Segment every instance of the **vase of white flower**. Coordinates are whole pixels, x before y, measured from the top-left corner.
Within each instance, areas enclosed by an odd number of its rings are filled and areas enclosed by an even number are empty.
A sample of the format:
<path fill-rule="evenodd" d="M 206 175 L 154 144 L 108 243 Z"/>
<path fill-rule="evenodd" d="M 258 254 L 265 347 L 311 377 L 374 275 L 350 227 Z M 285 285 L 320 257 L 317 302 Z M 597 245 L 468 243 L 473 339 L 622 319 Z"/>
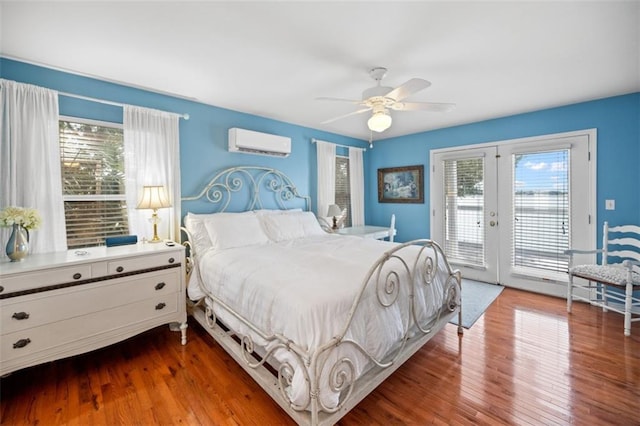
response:
<path fill-rule="evenodd" d="M 6 253 L 12 262 L 22 261 L 27 256 L 29 249 L 29 235 L 27 229 L 18 224 L 14 224 L 12 228 L 12 232 L 6 246 Z"/>
<path fill-rule="evenodd" d="M 35 229 L 40 225 L 41 221 L 40 215 L 35 209 L 16 207 L 11 206 L 0 211 L 0 226 L 5 227 L 12 227 L 12 232 L 6 246 L 6 255 L 13 261 L 21 261 L 26 257 L 29 251 L 29 229 Z"/>

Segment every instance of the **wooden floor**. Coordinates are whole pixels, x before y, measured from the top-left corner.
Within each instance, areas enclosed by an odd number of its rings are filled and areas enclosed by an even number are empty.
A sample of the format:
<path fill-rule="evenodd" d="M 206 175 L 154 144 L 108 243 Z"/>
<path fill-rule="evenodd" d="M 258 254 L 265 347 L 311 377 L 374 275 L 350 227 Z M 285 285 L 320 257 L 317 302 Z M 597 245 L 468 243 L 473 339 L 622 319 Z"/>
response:
<path fill-rule="evenodd" d="M 529 293 L 507 288 L 479 321 L 459 339 L 454 326 L 449 325 L 341 421 L 341 425 L 452 424 L 513 424 L 640 425 L 640 323 L 632 324 L 632 337 L 623 337 L 622 316 L 601 311 L 585 304 L 576 304 L 572 315 L 566 315 L 564 300 Z M 18 371 L 0 380 L 1 422 L 8 425 L 30 424 L 47 425 L 146 425 L 150 424 L 223 425 L 229 424 L 252 425 L 291 424 L 291 420 L 210 338 L 195 321 L 190 321 L 188 345 L 180 346 L 178 334 L 163 326 L 111 347 L 80 356 Z"/>

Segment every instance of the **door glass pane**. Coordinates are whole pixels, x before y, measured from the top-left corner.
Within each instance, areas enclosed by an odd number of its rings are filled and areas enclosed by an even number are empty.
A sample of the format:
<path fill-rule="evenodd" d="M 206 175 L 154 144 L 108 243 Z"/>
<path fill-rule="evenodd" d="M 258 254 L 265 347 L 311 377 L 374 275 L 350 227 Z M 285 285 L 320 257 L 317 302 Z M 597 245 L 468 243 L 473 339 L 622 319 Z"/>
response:
<path fill-rule="evenodd" d="M 568 260 L 564 253 L 569 247 L 570 222 L 569 197 L 569 149 L 556 151 L 518 154 L 512 156 L 514 172 L 513 191 L 513 223 L 512 266 L 562 272 L 566 272 Z"/>
<path fill-rule="evenodd" d="M 449 258 L 457 260 L 472 265 L 484 266 L 484 163 L 483 158 L 448 160 L 444 161 L 445 185 L 445 252 Z"/>

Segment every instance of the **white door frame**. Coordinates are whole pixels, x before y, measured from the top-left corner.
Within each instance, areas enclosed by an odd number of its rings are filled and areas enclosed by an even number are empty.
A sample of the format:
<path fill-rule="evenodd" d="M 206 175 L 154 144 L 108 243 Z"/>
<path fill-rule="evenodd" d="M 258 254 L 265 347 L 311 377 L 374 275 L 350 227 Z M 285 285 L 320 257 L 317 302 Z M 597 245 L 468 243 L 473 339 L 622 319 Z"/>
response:
<path fill-rule="evenodd" d="M 437 227 L 442 225 L 442 218 L 436 217 L 435 203 L 440 203 L 441 199 L 435 198 L 436 194 L 442 193 L 442 189 L 436 187 L 436 180 L 434 176 L 436 167 L 434 157 L 439 154 L 446 154 L 451 153 L 456 157 L 466 150 L 496 146 L 546 144 L 553 140 L 586 137 L 588 142 L 589 168 L 587 173 L 588 177 L 587 211 L 577 217 L 572 212 L 572 220 L 581 222 L 589 230 L 583 240 L 587 247 L 574 247 L 581 249 L 596 249 L 597 219 L 596 215 L 597 209 L 596 173 L 597 169 L 597 129 L 587 129 L 582 130 L 492 142 L 447 148 L 436 149 L 430 151 L 430 201 L 429 209 L 431 218 L 430 223 L 430 232 L 432 237 L 437 234 Z M 566 297 L 566 283 L 569 278 L 562 276 L 557 276 L 552 279 L 543 276 L 537 277 L 528 276 L 511 285 L 516 287 L 530 290 L 534 289 L 536 280 L 559 285 L 546 286 L 544 293 L 556 296 Z M 575 261 L 581 263 L 595 263 L 597 256 L 593 255 L 584 255 Z M 499 282 L 507 275 L 498 270 Z M 527 281 L 531 281 L 534 285 L 528 285 Z"/>
<path fill-rule="evenodd" d="M 432 171 L 432 177 L 436 174 L 444 174 L 443 165 L 446 160 L 457 160 L 482 159 L 484 172 L 483 181 L 483 208 L 482 217 L 478 224 L 484 230 L 483 245 L 483 265 L 472 264 L 458 260 L 452 261 L 452 265 L 461 271 L 464 277 L 474 280 L 498 284 L 499 253 L 497 249 L 499 245 L 498 234 L 495 229 L 486 229 L 491 221 L 497 221 L 498 206 L 497 175 L 495 171 L 497 167 L 496 158 L 497 150 L 495 145 L 478 147 L 470 146 L 463 149 L 450 150 L 437 152 L 431 157 Z M 434 234 L 438 235 L 438 230 L 443 230 L 445 226 L 445 215 L 436 215 L 436 208 L 431 208 L 431 238 L 435 239 Z M 432 183 L 437 179 L 431 179 L 431 200 L 445 200 L 444 186 Z M 438 242 L 447 251 L 444 240 Z M 434 162 L 437 156 L 438 162 Z M 491 173 L 485 173 L 488 169 Z"/>

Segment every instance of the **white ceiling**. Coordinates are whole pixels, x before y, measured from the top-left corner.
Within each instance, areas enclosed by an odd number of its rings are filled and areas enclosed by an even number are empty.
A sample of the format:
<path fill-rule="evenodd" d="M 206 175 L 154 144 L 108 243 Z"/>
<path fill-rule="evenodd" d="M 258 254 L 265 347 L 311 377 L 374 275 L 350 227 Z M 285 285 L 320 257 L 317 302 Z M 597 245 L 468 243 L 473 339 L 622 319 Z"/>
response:
<path fill-rule="evenodd" d="M 373 85 L 367 70 L 377 65 L 389 68 L 384 84 L 395 87 L 416 76 L 431 81 L 433 85 L 406 100 L 457 103 L 456 111 L 445 113 L 419 112 L 393 112 L 393 126 L 373 139 L 392 137 L 561 105 L 640 91 L 640 1 L 474 2 L 393 1 L 313 1 L 205 2 L 175 1 L 153 2 L 62 2 L 2 1 L 0 12 L 0 51 L 4 56 L 195 100 L 200 102 L 368 140 L 367 114 L 356 115 L 322 126 L 321 121 L 355 110 L 354 105 L 315 100 L 320 96 L 359 99 L 363 90 Z"/>

